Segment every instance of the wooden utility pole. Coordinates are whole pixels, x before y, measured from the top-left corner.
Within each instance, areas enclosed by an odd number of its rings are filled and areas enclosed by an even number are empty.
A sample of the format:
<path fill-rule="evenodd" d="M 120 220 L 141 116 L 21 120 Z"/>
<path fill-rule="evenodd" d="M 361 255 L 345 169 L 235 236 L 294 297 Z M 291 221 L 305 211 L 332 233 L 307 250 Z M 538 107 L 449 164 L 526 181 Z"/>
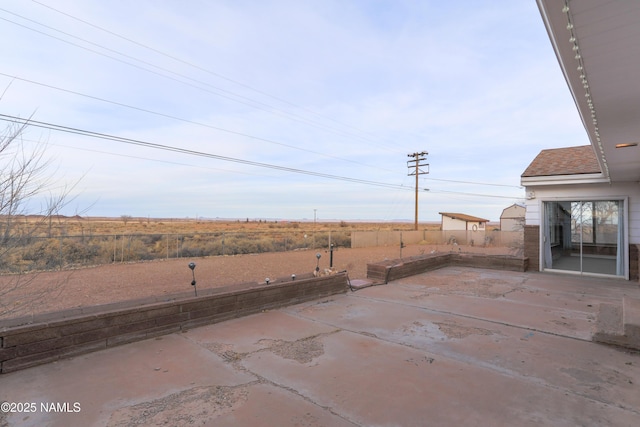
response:
<path fill-rule="evenodd" d="M 424 151 L 422 152 L 418 152 L 411 154 L 407 156 L 414 159 L 407 161 L 407 165 L 409 169 L 408 176 L 415 176 L 415 219 L 414 226 L 415 230 L 418 230 L 418 197 L 419 179 L 419 175 L 429 174 L 429 164 L 425 163 L 428 152 Z M 420 168 L 427 168 L 425 170 Z"/>

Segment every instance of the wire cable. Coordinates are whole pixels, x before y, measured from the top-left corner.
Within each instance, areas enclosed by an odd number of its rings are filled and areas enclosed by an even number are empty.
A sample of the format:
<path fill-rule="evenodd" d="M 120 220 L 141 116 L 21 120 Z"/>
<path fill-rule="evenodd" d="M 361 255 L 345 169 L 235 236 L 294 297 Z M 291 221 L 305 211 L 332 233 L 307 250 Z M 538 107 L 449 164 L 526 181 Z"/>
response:
<path fill-rule="evenodd" d="M 115 32 L 82 19 L 40 2 L 36 0 L 31 0 L 33 2 L 72 19 L 126 41 L 178 62 L 209 74 L 255 92 L 259 94 L 270 98 L 299 109 L 306 111 L 324 119 L 332 121 L 338 124 L 366 134 L 370 134 L 370 132 L 365 131 L 353 126 L 323 115 L 305 107 L 296 104 L 243 83 L 180 58 L 122 35 Z"/>
<path fill-rule="evenodd" d="M 282 171 L 356 183 L 376 186 L 397 189 L 410 190 L 410 188 L 398 185 L 373 181 L 306 170 L 236 158 L 161 144 L 149 142 L 85 130 L 33 120 L 25 119 L 15 116 L 0 114 L 0 120 L 46 129 L 118 142 L 150 148 L 225 161 Z"/>
<path fill-rule="evenodd" d="M 207 158 L 265 168 L 286 172 L 337 180 L 354 183 L 388 188 L 409 191 L 415 191 L 415 188 L 406 186 L 401 184 L 392 184 L 344 176 L 328 174 L 324 173 L 248 160 L 219 155 L 172 146 L 144 141 L 136 139 L 127 138 L 70 127 L 28 119 L 24 119 L 13 115 L 0 114 L 0 120 L 27 126 L 31 126 L 45 129 L 101 139 L 149 148 L 173 152 Z M 423 190 L 438 193 L 458 194 L 467 196 L 499 198 L 520 199 L 521 197 L 459 192 L 442 190 Z"/>
<path fill-rule="evenodd" d="M 174 71 L 96 43 L 41 23 L 10 11 L 0 8 L 4 12 L 81 41 L 107 51 L 141 63 L 170 74 L 179 78 L 173 77 L 115 57 L 52 35 L 2 17 L 0 19 L 26 29 L 70 45 L 152 74 L 156 75 L 193 88 L 211 94 L 263 111 L 317 128 L 343 137 L 356 138 L 360 140 L 376 143 L 376 141 L 352 133 L 337 129 L 316 121 L 311 120 L 300 115 L 288 112 L 260 101 L 241 95 Z"/>
<path fill-rule="evenodd" d="M 247 138 L 306 152 L 321 156 L 376 169 L 387 170 L 379 167 L 370 165 L 353 160 L 322 153 L 316 151 L 287 144 L 273 140 L 223 128 L 216 126 L 188 119 L 135 106 L 75 91 L 28 79 L 15 76 L 0 72 L 0 76 L 4 76 L 13 79 L 66 93 L 110 104 L 145 113 L 207 128 Z"/>

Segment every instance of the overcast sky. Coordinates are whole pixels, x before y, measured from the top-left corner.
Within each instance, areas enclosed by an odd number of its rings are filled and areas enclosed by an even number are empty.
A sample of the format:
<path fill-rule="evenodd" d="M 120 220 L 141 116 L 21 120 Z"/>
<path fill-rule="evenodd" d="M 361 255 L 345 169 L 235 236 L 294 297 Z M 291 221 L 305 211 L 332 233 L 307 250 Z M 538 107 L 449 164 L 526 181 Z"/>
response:
<path fill-rule="evenodd" d="M 459 212 L 497 221 L 503 209 L 524 199 L 519 176 L 542 149 L 589 144 L 534 0 L 405 1 L 401 0 L 188 0 L 91 0 L 0 0 L 0 115 L 32 118 L 38 122 L 117 137 L 111 140 L 31 126 L 23 138 L 46 144 L 57 186 L 76 182 L 73 200 L 62 213 L 104 216 L 308 219 L 329 220 L 414 220 L 414 176 L 408 176 L 407 154 L 426 151 L 429 174 L 420 175 L 420 221 L 439 221 L 439 212 Z"/>

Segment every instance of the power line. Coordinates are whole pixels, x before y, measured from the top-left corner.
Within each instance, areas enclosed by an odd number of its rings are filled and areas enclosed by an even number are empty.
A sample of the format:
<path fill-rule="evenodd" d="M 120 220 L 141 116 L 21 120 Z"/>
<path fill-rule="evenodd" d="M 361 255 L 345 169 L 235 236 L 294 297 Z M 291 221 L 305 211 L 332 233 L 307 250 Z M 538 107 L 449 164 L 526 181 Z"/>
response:
<path fill-rule="evenodd" d="M 67 89 L 28 79 L 10 75 L 0 72 L 0 76 L 2 76 L 55 90 L 90 99 L 122 107 L 153 115 L 208 128 L 231 134 L 293 149 L 310 153 L 324 157 L 331 158 L 372 168 L 386 170 L 379 167 L 370 165 L 353 160 L 322 153 L 308 149 L 295 146 L 269 139 L 231 130 L 208 124 L 172 115 L 134 106 L 127 104 Z"/>
<path fill-rule="evenodd" d="M 112 152 L 101 150 L 91 149 L 83 147 L 78 147 L 56 143 L 46 142 L 46 146 L 53 145 L 53 146 L 101 154 L 127 158 L 148 161 L 180 166 L 186 166 L 192 168 L 196 168 L 215 171 L 255 176 L 259 176 L 261 175 L 237 170 L 217 168 L 210 167 L 181 162 L 157 159 L 153 158 Z M 24 141 L 40 144 L 41 141 L 23 138 L 21 139 Z"/>
<path fill-rule="evenodd" d="M 116 37 L 180 63 L 242 87 L 250 90 L 254 92 L 293 107 L 312 114 L 322 119 L 330 121 L 345 127 L 349 128 L 366 135 L 370 135 L 371 133 L 316 112 L 308 108 L 301 106 L 248 85 L 175 56 L 148 45 L 144 44 L 115 32 L 82 19 L 35 0 L 32 1 L 55 12 Z M 241 98 L 246 99 L 279 111 L 289 116 L 298 117 L 311 124 L 335 131 L 335 128 L 310 120 L 296 114 L 289 113 L 269 105 L 199 81 L 195 80 L 203 84 L 207 85 Z M 70 36 L 114 52 L 124 56 L 129 56 L 119 52 L 96 44 L 78 37 L 63 32 L 24 17 L 22 18 Z M 345 135 L 376 143 L 376 140 L 341 130 L 339 132 Z M 172 73 L 178 74 L 152 64 L 148 64 Z M 399 151 L 390 147 L 384 147 L 392 151 Z M 132 58 L 141 62 L 147 63 L 136 58 Z M 21 16 L 14 13 L 8 12 L 17 16 Z M 189 80 L 194 80 L 188 77 Z"/>
<path fill-rule="evenodd" d="M 414 191 L 414 188 L 399 184 L 393 184 L 336 175 L 329 174 L 306 170 L 230 157 L 161 144 L 96 132 L 39 121 L 4 114 L 0 114 L 0 120 L 11 123 L 15 123 L 26 126 L 31 126 L 61 132 L 101 139 L 149 148 L 167 151 L 230 162 L 293 173 L 374 186 L 400 190 Z M 481 197 L 517 199 L 522 197 L 506 196 L 438 190 L 425 190 L 425 191 Z"/>
<path fill-rule="evenodd" d="M 26 29 L 70 45 L 110 59 L 135 68 L 217 96 L 263 111 L 295 121 L 342 136 L 375 143 L 376 141 L 342 130 L 327 125 L 281 109 L 265 103 L 210 84 L 152 63 L 104 46 L 44 24 L 2 8 L 0 10 L 41 26 L 105 50 L 152 67 L 189 81 L 181 80 L 144 67 L 86 47 L 35 29 L 2 17 L 0 19 Z M 207 88 L 198 85 L 206 86 Z"/>
<path fill-rule="evenodd" d="M 147 45 L 143 44 L 114 32 L 81 19 L 34 0 L 34 2 L 40 5 L 59 13 L 105 32 L 174 60 L 208 73 L 215 76 L 252 90 L 256 92 L 298 108 L 317 114 L 310 110 L 269 94 L 237 81 L 179 58 Z M 153 114 L 157 114 L 191 123 L 209 127 L 221 131 L 234 133 L 246 137 L 284 146 L 290 148 L 309 152 L 315 154 L 358 164 L 383 170 L 389 170 L 380 167 L 369 165 L 359 162 L 334 156 L 328 155 L 267 139 L 228 130 L 217 127 L 151 111 L 116 102 L 103 99 L 36 82 L 25 79 L 14 77 L 19 80 L 75 94 L 88 97 L 117 105 L 124 106 Z M 217 89 L 248 100 L 254 102 L 264 105 L 270 108 L 275 108 L 268 105 L 216 87 L 209 84 L 169 70 L 118 51 L 95 43 L 43 24 L 36 21 L 0 8 L 1 10 L 21 18 L 82 41 L 151 66 L 182 77 Z M 141 69 L 153 73 L 153 71 L 135 65 L 73 43 L 68 41 L 34 29 L 5 19 L 7 21 L 44 35 L 80 48 L 89 50 L 90 51 Z M 466 184 L 521 188 L 523 187 L 503 184 L 484 183 L 469 181 L 460 181 L 430 178 L 431 180 Z M 472 193 L 450 192 L 456 194 L 463 194 L 472 195 Z M 190 85 L 201 90 L 207 90 L 194 85 Z M 190 84 L 179 80 L 172 79 L 184 84 Z M 154 73 L 163 77 L 172 78 L 161 74 Z M 481 195 L 487 197 L 496 197 L 491 195 Z M 254 105 L 246 104 L 256 108 L 261 108 Z M 0 73 L 0 75 L 11 77 L 6 74 Z M 214 92 L 207 91 L 218 95 L 225 96 Z M 335 121 L 346 126 L 348 125 Z M 290 113 L 283 112 L 285 115 Z"/>
<path fill-rule="evenodd" d="M 15 116 L 0 114 L 0 120 L 57 131 L 85 136 L 156 149 L 201 157 L 225 161 L 288 172 L 313 176 L 349 182 L 396 189 L 401 189 L 405 190 L 408 188 L 398 185 L 323 173 L 253 161 L 225 156 L 161 144 L 153 143 L 135 139 L 120 137 L 113 135 L 101 133 L 34 120 L 25 119 Z"/>

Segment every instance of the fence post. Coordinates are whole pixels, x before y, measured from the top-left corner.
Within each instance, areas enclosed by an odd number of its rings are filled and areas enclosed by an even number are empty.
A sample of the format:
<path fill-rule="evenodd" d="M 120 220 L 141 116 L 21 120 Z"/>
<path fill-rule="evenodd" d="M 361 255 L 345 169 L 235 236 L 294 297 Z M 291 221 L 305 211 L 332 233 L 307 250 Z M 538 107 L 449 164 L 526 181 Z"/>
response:
<path fill-rule="evenodd" d="M 62 235 L 60 235 L 59 238 L 59 270 L 61 271 L 63 267 L 63 260 L 62 239 Z"/>

